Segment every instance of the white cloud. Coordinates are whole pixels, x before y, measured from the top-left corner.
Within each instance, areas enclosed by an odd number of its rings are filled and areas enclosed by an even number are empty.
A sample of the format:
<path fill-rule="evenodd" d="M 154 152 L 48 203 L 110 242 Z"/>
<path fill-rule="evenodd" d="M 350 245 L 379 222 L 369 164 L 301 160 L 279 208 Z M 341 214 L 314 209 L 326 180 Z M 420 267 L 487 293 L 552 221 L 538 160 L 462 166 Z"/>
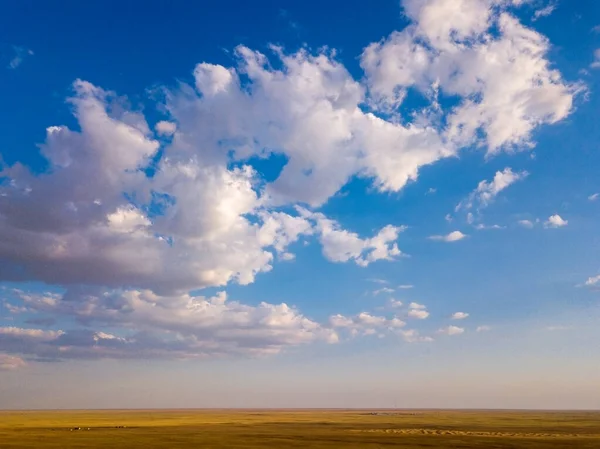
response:
<path fill-rule="evenodd" d="M 31 50 L 21 46 L 12 46 L 15 55 L 10 61 L 7 68 L 14 69 L 18 68 L 27 57 L 34 55 L 34 52 Z"/>
<path fill-rule="evenodd" d="M 459 335 L 464 333 L 465 329 L 460 327 L 454 326 L 447 326 L 449 327 L 442 328 L 438 330 L 438 333 L 450 336 Z"/>
<path fill-rule="evenodd" d="M 26 362 L 22 358 L 6 354 L 0 353 L 0 371 L 5 370 L 15 370 L 26 366 Z"/>
<path fill-rule="evenodd" d="M 385 285 L 389 284 L 389 281 L 385 280 L 386 279 L 371 278 L 366 280 L 368 280 L 368 281 L 379 284 Z"/>
<path fill-rule="evenodd" d="M 416 309 L 421 310 L 426 309 L 426 307 L 425 305 L 414 302 L 412 302 L 409 304 L 409 308 L 412 309 Z"/>
<path fill-rule="evenodd" d="M 470 209 L 475 206 L 479 209 L 487 207 L 501 191 L 518 181 L 525 179 L 528 175 L 527 171 L 516 172 L 518 173 L 513 172 L 511 168 L 506 168 L 502 171 L 497 171 L 492 181 L 481 181 L 475 190 L 470 194 L 468 198 L 457 205 L 456 210 L 457 211 L 461 209 Z"/>
<path fill-rule="evenodd" d="M 305 226 L 301 232 L 313 233 L 313 228 L 298 218 L 271 210 L 276 206 L 304 201 L 316 205 L 326 202 L 354 173 L 369 173 L 381 189 L 400 189 L 408 179 L 414 179 L 419 165 L 436 161 L 445 149 L 439 143 L 436 157 L 425 148 L 424 159 L 417 155 L 436 133 L 431 128 L 405 127 L 361 112 L 358 106 L 365 98 L 360 85 L 351 78 L 346 69 L 326 54 L 310 55 L 303 51 L 288 56 L 276 51 L 286 70 L 276 71 L 264 66 L 265 57 L 244 47 L 237 48 L 239 67 L 227 69 L 201 63 L 195 73 L 198 92 L 186 86 L 166 94 L 166 108 L 177 129 L 173 141 L 165 145 L 152 177 L 137 169 L 148 165 L 159 149 L 142 114 L 126 110 L 116 95 L 83 81 L 76 81 L 72 101 L 81 132 L 58 126 L 50 127 L 42 151 L 52 169 L 46 176 L 36 176 L 19 164 L 2 171 L 10 181 L 1 187 L 0 213 L 7 217 L 0 226 L 4 240 L 0 254 L 9 277 L 19 280 L 33 279 L 55 284 L 93 283 L 115 287 L 125 285 L 165 292 L 225 285 L 230 282 L 251 283 L 258 273 L 271 271 L 274 258 L 271 247 L 281 256 L 298 235 L 288 224 Z M 343 230 L 339 224 L 320 215 L 317 228 L 325 256 L 334 261 L 353 261 L 363 266 L 377 260 L 390 260 L 402 254 L 394 241 L 402 227 L 385 226 L 371 238 L 361 239 L 357 234 Z M 266 155 L 271 147 L 283 152 L 289 160 L 277 180 L 261 188 L 261 175 L 242 161 L 255 154 Z M 242 88 L 237 81 L 240 74 L 249 77 L 249 85 Z M 158 130 L 171 131 L 173 127 L 162 124 Z M 230 158 L 239 163 L 235 169 L 229 167 Z M 71 185 L 83 186 L 75 191 Z"/>
<path fill-rule="evenodd" d="M 491 330 L 491 327 L 486 325 L 481 325 L 483 326 L 479 326 L 476 328 L 476 332 L 486 332 Z"/>
<path fill-rule="evenodd" d="M 399 335 L 406 341 L 411 343 L 414 342 L 432 342 L 433 338 L 426 336 L 421 336 L 417 330 L 413 329 L 400 329 L 395 332 Z"/>
<path fill-rule="evenodd" d="M 545 221 L 544 226 L 547 228 L 555 228 L 564 227 L 568 225 L 568 220 L 564 220 L 560 215 L 556 214 L 551 216 L 550 216 L 546 222 Z"/>
<path fill-rule="evenodd" d="M 501 147 L 527 143 L 532 130 L 542 123 L 554 123 L 569 114 L 576 86 L 566 84 L 545 58 L 549 42 L 505 12 L 507 1 L 462 0 L 458 8 L 453 0 L 405 1 L 404 6 L 412 23 L 408 28 L 366 48 L 361 60 L 365 72 L 364 83 L 354 79 L 331 51 L 311 53 L 304 49 L 287 55 L 280 47 L 271 48 L 274 60 L 243 46 L 237 47 L 232 68 L 203 62 L 195 67 L 193 86 L 181 84 L 173 90 L 163 89 L 165 101 L 158 106 L 169 115 L 155 129 L 160 134 L 175 132 L 168 143 L 156 141 L 142 113 L 129 110 L 119 96 L 84 81 L 74 82 L 74 96 L 70 100 L 78 123 L 77 132 L 64 126 L 50 126 L 41 151 L 50 168 L 40 177 L 18 164 L 1 171 L 7 182 L 0 187 L 0 257 L 7 280 L 34 280 L 63 285 L 87 284 L 148 289 L 164 294 L 214 286 L 252 283 L 257 275 L 272 270 L 274 260 L 290 259 L 288 247 L 302 235 L 317 233 L 326 258 L 336 262 L 352 261 L 363 266 L 378 260 L 390 260 L 402 255 L 395 241 L 402 228 L 390 224 L 366 239 L 323 216 L 313 219 L 280 212 L 279 207 L 307 204 L 315 208 L 321 206 L 354 176 L 366 177 L 379 191 L 398 191 L 417 178 L 420 169 L 471 145 L 483 129 L 490 153 Z M 405 89 L 418 89 L 430 104 L 406 120 L 377 106 L 399 102 Z M 246 162 L 253 157 L 268 157 L 276 153 L 288 161 L 272 183 Z M 455 109 L 444 111 L 437 100 L 437 93 L 463 98 Z M 457 231 L 440 239 L 452 242 L 465 236 Z M 152 165 L 153 176 L 139 169 Z M 363 105 L 375 105 L 368 113 Z M 160 161 L 153 160 L 160 148 Z"/>
<path fill-rule="evenodd" d="M 295 259 L 295 254 L 287 252 L 284 252 L 279 255 L 279 260 L 286 261 L 291 261 Z"/>
<path fill-rule="evenodd" d="M 467 237 L 467 235 L 462 233 L 461 231 L 454 231 L 446 235 L 438 235 L 430 236 L 429 239 L 437 241 L 449 242 L 453 242 L 461 240 Z"/>
<path fill-rule="evenodd" d="M 588 195 L 588 200 L 591 201 L 596 201 L 600 195 L 599 193 L 595 193 L 593 194 L 589 196 Z"/>
<path fill-rule="evenodd" d="M 414 285 L 410 284 L 402 284 L 400 285 L 396 288 L 404 290 L 405 289 L 410 289 L 414 288 Z"/>
<path fill-rule="evenodd" d="M 54 340 L 64 334 L 64 331 L 48 331 L 37 329 L 28 329 L 16 327 L 0 327 L 0 336 L 7 337 L 11 337 L 24 338 L 43 341 Z"/>
<path fill-rule="evenodd" d="M 409 318 L 424 319 L 428 318 L 430 314 L 429 313 L 428 311 L 424 310 L 410 309 L 407 314 Z"/>
<path fill-rule="evenodd" d="M 430 313 L 426 310 L 426 306 L 415 302 L 411 302 L 408 306 L 409 308 L 409 312 L 408 310 L 407 316 L 411 318 L 421 319 L 425 319 L 429 317 Z"/>
<path fill-rule="evenodd" d="M 384 287 L 373 291 L 373 295 L 378 295 L 382 293 L 386 294 L 390 294 L 394 292 L 395 290 L 391 288 L 387 287 Z"/>
<path fill-rule="evenodd" d="M 223 291 L 210 298 L 185 294 L 166 296 L 159 296 L 148 290 L 122 290 L 108 291 L 88 287 L 69 290 L 62 296 L 19 293 L 18 297 L 31 313 L 71 318 L 84 325 L 84 329 L 77 329 L 57 331 L 11 327 L 0 327 L 0 345 L 4 351 L 29 355 L 35 358 L 65 359 L 70 358 L 144 358 L 148 357 L 187 358 L 231 354 L 275 354 L 289 347 L 319 341 L 334 343 L 339 340 L 335 331 L 303 316 L 297 309 L 284 304 L 259 303 L 256 307 L 229 300 Z M 118 329 L 122 335 L 115 335 L 104 332 L 105 328 Z"/>
<path fill-rule="evenodd" d="M 486 225 L 482 223 L 480 223 L 473 226 L 478 230 L 500 230 L 505 229 L 505 227 L 500 225 L 495 224 L 493 225 Z"/>
<path fill-rule="evenodd" d="M 586 287 L 593 288 L 600 287 L 600 275 L 595 276 L 591 277 L 590 277 L 586 280 L 584 284 Z"/>
<path fill-rule="evenodd" d="M 155 125 L 155 129 L 158 135 L 166 136 L 170 136 L 174 134 L 177 128 L 177 127 L 176 123 L 171 122 L 167 121 L 160 121 Z"/>
<path fill-rule="evenodd" d="M 532 221 L 528 220 L 519 220 L 518 223 L 522 227 L 530 229 L 534 227 L 534 223 Z"/>
<path fill-rule="evenodd" d="M 405 14 L 414 22 L 401 32 L 394 32 L 384 41 L 369 45 L 363 53 L 361 61 L 375 105 L 382 109 L 394 111 L 401 104 L 409 89 L 416 89 L 427 97 L 437 98 L 437 91 L 460 98 L 459 106 L 444 111 L 436 101 L 432 106 L 435 114 L 445 116 L 448 125 L 443 134 L 445 141 L 456 146 L 476 144 L 485 145 L 490 153 L 513 147 L 527 148 L 531 146 L 531 134 L 534 128 L 544 123 L 556 123 L 571 113 L 574 95 L 582 86 L 565 84 L 557 70 L 551 68 L 546 56 L 551 45 L 544 36 L 524 26 L 506 10 L 516 3 L 508 0 L 404 0 Z"/>
<path fill-rule="evenodd" d="M 342 329 L 348 331 L 352 336 L 361 335 L 372 335 L 384 332 L 391 332 L 395 333 L 399 329 L 404 327 L 406 323 L 396 316 L 390 318 L 382 316 L 373 315 L 367 312 L 362 312 L 352 317 L 347 317 L 343 315 L 335 315 L 331 316 L 329 322 L 332 328 L 338 330 Z"/>
<path fill-rule="evenodd" d="M 396 192 L 418 177 L 422 168 L 474 145 L 486 146 L 489 154 L 513 147 L 529 147 L 534 128 L 561 120 L 571 113 L 573 98 L 580 86 L 567 84 L 546 58 L 549 41 L 508 13 L 509 0 L 405 0 L 409 27 L 365 48 L 360 61 L 365 72 L 358 82 L 336 58 L 333 51 L 287 53 L 273 46 L 271 58 L 243 46 L 237 47 L 232 68 L 203 62 L 195 67 L 193 84 L 162 90 L 165 98 L 156 106 L 167 114 L 164 121 L 155 124 L 155 135 L 141 112 L 130 109 L 120 96 L 84 81 L 75 81 L 70 101 L 77 126 L 49 126 L 40 151 L 48 163 L 48 172 L 38 175 L 19 163 L 1 169 L 0 204 L 0 270 L 7 281 L 35 281 L 67 287 L 70 301 L 52 297 L 25 306 L 41 313 L 64 314 L 102 329 L 72 330 L 53 336 L 40 330 L 4 330 L 0 335 L 15 350 L 46 358 L 165 356 L 182 357 L 241 352 L 272 353 L 303 342 L 336 339 L 335 333 L 284 304 L 249 306 L 227 300 L 223 295 L 207 298 L 189 296 L 190 290 L 253 282 L 257 275 L 272 270 L 275 262 L 293 259 L 292 246 L 312 234 L 320 241 L 325 258 L 334 262 L 353 262 L 361 266 L 402 256 L 396 240 L 404 227 L 383 224 L 367 238 L 316 211 L 354 177 L 366 178 L 380 192 Z M 360 315 L 351 319 L 353 331 L 371 331 L 369 326 L 400 328 L 401 319 Z M 287 162 L 274 181 L 268 181 L 250 161 L 277 155 Z M 422 95 L 428 105 L 415 111 L 397 109 L 410 89 Z M 489 201 L 499 190 L 495 180 L 482 186 L 477 202 Z M 439 95 L 459 99 L 456 107 L 444 108 L 437 99 Z M 467 237 L 461 231 L 432 238 L 449 242 Z M 78 285 L 99 286 L 84 294 L 76 294 Z M 405 338 L 418 338 L 415 332 L 405 331 Z M 22 58 L 10 63 L 15 69 Z"/>
<path fill-rule="evenodd" d="M 392 260 L 402 254 L 395 242 L 404 228 L 390 225 L 383 228 L 373 237 L 365 239 L 361 239 L 358 234 L 342 229 L 336 221 L 328 219 L 322 214 L 318 213 L 312 214 L 304 210 L 303 215 L 316 221 L 316 228 L 323 251 L 324 257 L 333 262 L 342 262 L 353 261 L 360 266 L 367 266 L 371 263 L 380 260 Z"/>
<path fill-rule="evenodd" d="M 543 17 L 546 17 L 550 15 L 556 10 L 558 4 L 552 3 L 544 7 L 535 11 L 533 18 L 533 22 Z"/>
<path fill-rule="evenodd" d="M 400 301 L 392 298 L 392 299 L 389 300 L 389 306 L 392 308 L 399 308 L 403 306 L 403 303 Z"/>
<path fill-rule="evenodd" d="M 460 320 L 465 319 L 470 316 L 468 315 L 470 314 L 463 312 L 455 312 L 451 317 L 451 319 L 456 320 Z"/>
<path fill-rule="evenodd" d="M 595 60 L 591 63 L 590 67 L 595 69 L 600 68 L 600 48 L 596 49 L 593 54 Z"/>

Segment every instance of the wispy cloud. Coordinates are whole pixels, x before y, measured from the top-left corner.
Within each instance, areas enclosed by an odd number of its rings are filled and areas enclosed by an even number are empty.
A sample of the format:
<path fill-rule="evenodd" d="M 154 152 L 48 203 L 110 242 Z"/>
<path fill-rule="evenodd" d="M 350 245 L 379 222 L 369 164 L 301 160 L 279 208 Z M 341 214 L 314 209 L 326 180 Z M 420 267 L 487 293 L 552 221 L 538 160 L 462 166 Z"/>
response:
<path fill-rule="evenodd" d="M 547 326 L 545 329 L 552 332 L 555 331 L 563 331 L 572 329 L 572 327 L 570 326 L 558 325 L 555 325 L 551 326 Z"/>
<path fill-rule="evenodd" d="M 585 287 L 589 288 L 593 290 L 596 290 L 600 288 L 600 275 L 596 275 L 598 276 L 593 276 L 588 278 L 583 285 Z"/>
<path fill-rule="evenodd" d="M 15 370 L 26 366 L 26 362 L 21 358 L 17 356 L 13 356 L 11 355 L 0 353 L 0 371 L 5 370 Z"/>
<path fill-rule="evenodd" d="M 557 3 L 551 3 L 545 7 L 537 10 L 535 12 L 532 20 L 535 21 L 543 17 L 546 17 L 550 15 L 555 11 L 557 7 Z"/>
<path fill-rule="evenodd" d="M 491 181 L 482 180 L 477 187 L 466 199 L 462 201 L 456 206 L 455 211 L 472 209 L 474 207 L 481 209 L 487 207 L 495 198 L 499 193 L 514 183 L 524 179 L 529 175 L 527 171 L 513 172 L 511 168 L 507 167 L 502 171 L 497 171 L 494 177 Z"/>
<path fill-rule="evenodd" d="M 389 284 L 389 281 L 385 280 L 386 279 L 374 278 L 368 278 L 367 281 L 379 284 L 385 285 Z"/>
<path fill-rule="evenodd" d="M 9 63 L 8 68 L 12 69 L 16 69 L 21 65 L 25 58 L 34 55 L 33 51 L 24 47 L 18 46 L 12 46 L 13 50 L 15 54 Z"/>
<path fill-rule="evenodd" d="M 460 231 L 454 231 L 446 235 L 434 235 L 429 237 L 430 240 L 448 242 L 454 242 L 459 241 L 467 237 L 468 236 Z"/>
<path fill-rule="evenodd" d="M 480 230 L 500 230 L 505 229 L 505 227 L 497 224 L 490 225 L 486 225 L 486 224 L 481 223 L 476 225 L 475 224 L 475 229 Z"/>
<path fill-rule="evenodd" d="M 593 54 L 594 56 L 594 60 L 591 64 L 590 67 L 595 69 L 600 68 L 600 48 L 599 48 L 595 50 Z"/>

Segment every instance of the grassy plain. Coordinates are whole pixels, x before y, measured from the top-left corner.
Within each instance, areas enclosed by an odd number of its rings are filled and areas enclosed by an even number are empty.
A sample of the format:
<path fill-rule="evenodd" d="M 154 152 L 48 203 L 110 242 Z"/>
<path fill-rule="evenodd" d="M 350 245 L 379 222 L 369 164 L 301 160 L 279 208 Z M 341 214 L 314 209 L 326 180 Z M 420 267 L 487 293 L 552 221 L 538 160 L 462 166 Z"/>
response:
<path fill-rule="evenodd" d="M 117 410 L 113 411 L 10 411 L 0 412 L 0 449 L 62 448 L 109 448 L 113 449 L 158 448 L 358 448 L 577 448 L 600 449 L 600 412 L 425 411 L 318 410 Z"/>

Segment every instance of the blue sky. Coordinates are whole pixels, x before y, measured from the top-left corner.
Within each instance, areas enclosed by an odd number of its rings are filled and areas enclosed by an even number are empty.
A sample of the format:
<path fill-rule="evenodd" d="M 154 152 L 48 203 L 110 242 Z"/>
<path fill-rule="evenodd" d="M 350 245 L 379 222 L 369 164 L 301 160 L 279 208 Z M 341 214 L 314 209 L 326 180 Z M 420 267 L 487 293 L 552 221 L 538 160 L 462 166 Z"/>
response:
<path fill-rule="evenodd" d="M 482 0 L 407 0 L 377 2 L 220 2 L 209 7 L 181 2 L 55 2 L 10 4 L 0 19 L 0 157 L 0 399 L 3 407 L 382 407 L 394 405 L 417 407 L 599 408 L 600 396 L 594 383 L 599 371 L 598 334 L 600 271 L 597 230 L 600 217 L 597 83 L 600 64 L 600 6 L 595 1 Z"/>

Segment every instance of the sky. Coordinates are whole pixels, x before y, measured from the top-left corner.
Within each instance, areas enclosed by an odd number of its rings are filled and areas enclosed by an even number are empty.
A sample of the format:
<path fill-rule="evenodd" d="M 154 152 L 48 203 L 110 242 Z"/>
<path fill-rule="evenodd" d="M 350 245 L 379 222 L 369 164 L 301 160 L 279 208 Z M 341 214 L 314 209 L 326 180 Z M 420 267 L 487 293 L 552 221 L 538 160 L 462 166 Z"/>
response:
<path fill-rule="evenodd" d="M 368 407 L 600 409 L 600 257 L 600 157 L 599 146 L 600 4 L 594 0 L 409 0 L 294 2 L 224 0 L 216 3 L 176 1 L 11 2 L 4 5 L 0 27 L 0 408 Z"/>

